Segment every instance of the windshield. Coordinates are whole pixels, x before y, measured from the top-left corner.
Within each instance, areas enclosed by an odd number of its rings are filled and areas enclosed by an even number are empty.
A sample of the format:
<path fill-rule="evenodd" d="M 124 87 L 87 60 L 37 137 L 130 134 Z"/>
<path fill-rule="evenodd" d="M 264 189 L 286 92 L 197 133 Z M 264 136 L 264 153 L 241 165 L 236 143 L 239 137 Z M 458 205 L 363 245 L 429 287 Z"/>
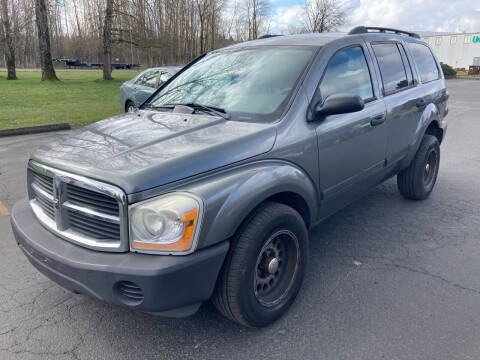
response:
<path fill-rule="evenodd" d="M 160 107 L 171 104 L 188 103 L 195 103 L 222 109 L 236 119 L 241 120 L 265 121 L 274 120 L 281 115 L 298 80 L 313 54 L 315 48 L 307 47 L 275 46 L 277 47 L 263 47 L 245 48 L 238 50 L 211 52 L 180 74 L 158 92 L 146 107 Z"/>

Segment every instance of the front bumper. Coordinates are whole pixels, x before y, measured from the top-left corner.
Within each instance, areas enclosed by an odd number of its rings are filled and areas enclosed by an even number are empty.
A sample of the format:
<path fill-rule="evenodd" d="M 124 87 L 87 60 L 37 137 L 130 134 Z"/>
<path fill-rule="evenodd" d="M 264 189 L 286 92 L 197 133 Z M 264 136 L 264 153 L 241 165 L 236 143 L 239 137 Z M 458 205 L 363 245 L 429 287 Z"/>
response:
<path fill-rule="evenodd" d="M 229 247 L 229 242 L 225 241 L 219 244 L 185 256 L 154 255 L 133 253 L 109 253 L 90 250 L 65 241 L 44 228 L 37 220 L 30 207 L 27 199 L 17 202 L 12 210 L 11 222 L 16 241 L 29 260 L 38 270 L 57 283 L 66 288 L 77 293 L 83 293 L 111 304 L 160 315 L 180 317 L 191 315 L 197 310 L 203 300 L 207 300 L 213 292 L 217 277 Z M 135 288 L 135 299 L 125 295 L 123 283 L 129 286 L 133 283 L 141 289 L 141 297 Z"/>

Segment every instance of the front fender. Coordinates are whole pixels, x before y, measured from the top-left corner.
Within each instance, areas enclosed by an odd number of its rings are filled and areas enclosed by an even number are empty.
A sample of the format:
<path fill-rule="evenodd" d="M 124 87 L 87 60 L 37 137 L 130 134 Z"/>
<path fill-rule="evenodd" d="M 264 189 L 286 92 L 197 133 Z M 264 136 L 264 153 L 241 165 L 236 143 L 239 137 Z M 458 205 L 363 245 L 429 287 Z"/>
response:
<path fill-rule="evenodd" d="M 248 164 L 214 174 L 190 184 L 181 189 L 197 194 L 204 200 L 205 210 L 205 216 L 201 226 L 200 238 L 198 244 L 198 248 L 207 247 L 232 237 L 237 229 L 250 212 L 255 209 L 258 205 L 273 195 L 286 192 L 294 193 L 302 198 L 308 206 L 310 219 L 309 223 L 316 221 L 319 204 L 319 196 L 314 184 L 305 172 L 293 164 L 277 160 L 267 160 Z"/>

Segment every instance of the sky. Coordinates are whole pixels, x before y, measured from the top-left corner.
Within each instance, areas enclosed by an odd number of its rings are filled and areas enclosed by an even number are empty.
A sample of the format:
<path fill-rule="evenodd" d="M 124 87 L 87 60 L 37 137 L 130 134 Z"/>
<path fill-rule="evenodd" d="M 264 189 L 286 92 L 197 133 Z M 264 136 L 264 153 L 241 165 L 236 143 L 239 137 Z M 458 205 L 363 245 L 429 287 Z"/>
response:
<path fill-rule="evenodd" d="M 346 31 L 358 25 L 380 26 L 398 28 L 411 31 L 469 32 L 480 32 L 480 0 L 343 0 L 344 5 L 347 12 L 347 23 L 339 31 Z M 270 9 L 271 15 L 269 32 L 273 34 L 282 33 L 287 33 L 299 23 L 303 14 L 303 6 L 306 0 L 270 0 Z"/>

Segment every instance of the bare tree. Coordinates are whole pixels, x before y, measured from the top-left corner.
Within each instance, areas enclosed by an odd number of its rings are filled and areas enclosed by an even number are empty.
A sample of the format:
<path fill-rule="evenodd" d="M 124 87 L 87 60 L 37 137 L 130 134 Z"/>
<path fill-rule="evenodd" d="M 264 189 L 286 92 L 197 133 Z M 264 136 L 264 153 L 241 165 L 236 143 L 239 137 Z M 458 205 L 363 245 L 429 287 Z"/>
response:
<path fill-rule="evenodd" d="M 343 3 L 336 0 L 308 0 L 304 8 L 305 14 L 305 32 L 319 32 L 317 33 L 334 31 L 345 22 L 346 14 Z"/>
<path fill-rule="evenodd" d="M 104 22 L 103 31 L 103 80 L 113 80 L 111 73 L 112 72 L 111 61 L 112 34 L 113 10 L 114 0 L 106 0 L 106 6 Z"/>
<path fill-rule="evenodd" d="M 0 12 L 2 19 L 5 41 L 6 64 L 8 73 L 7 80 L 16 80 L 15 55 L 15 49 L 13 37 L 9 19 L 8 4 L 8 0 L 0 0 Z"/>
<path fill-rule="evenodd" d="M 268 0 L 247 0 L 247 6 L 246 11 L 248 26 L 248 40 L 257 39 L 259 34 L 259 30 L 262 25 L 264 25 L 266 19 L 269 13 L 269 4 Z"/>
<path fill-rule="evenodd" d="M 40 60 L 42 72 L 42 81 L 58 81 L 53 64 L 51 52 L 50 39 L 49 27 L 48 18 L 48 14 L 45 0 L 35 0 L 35 9 L 36 19 L 38 38 L 38 44 L 40 52 Z"/>

